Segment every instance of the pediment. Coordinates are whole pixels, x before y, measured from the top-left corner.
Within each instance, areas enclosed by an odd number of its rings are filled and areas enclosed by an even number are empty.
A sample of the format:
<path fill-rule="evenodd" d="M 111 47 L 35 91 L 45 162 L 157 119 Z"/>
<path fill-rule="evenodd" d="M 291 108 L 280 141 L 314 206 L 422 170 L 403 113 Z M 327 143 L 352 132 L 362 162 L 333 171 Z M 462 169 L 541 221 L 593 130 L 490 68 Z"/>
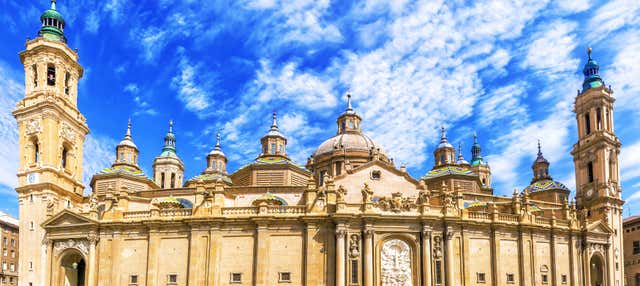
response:
<path fill-rule="evenodd" d="M 64 210 L 45 221 L 42 225 L 45 228 L 58 227 L 75 226 L 90 225 L 94 225 L 98 223 L 91 219 L 81 215 L 72 212 L 68 210 Z"/>
<path fill-rule="evenodd" d="M 399 170 L 388 164 L 378 161 L 372 161 L 340 175 L 334 178 L 334 183 L 337 188 L 341 186 L 346 190 L 345 201 L 348 203 L 358 203 L 362 202 L 362 190 L 365 184 L 373 193 L 373 197 L 390 197 L 395 193 L 401 193 L 405 197 L 417 197 L 420 187 L 419 182 L 411 177 L 405 172 Z"/>
<path fill-rule="evenodd" d="M 606 234 L 610 234 L 614 232 L 609 226 L 599 219 L 598 221 L 592 223 L 587 226 L 587 230 L 588 232 Z"/>

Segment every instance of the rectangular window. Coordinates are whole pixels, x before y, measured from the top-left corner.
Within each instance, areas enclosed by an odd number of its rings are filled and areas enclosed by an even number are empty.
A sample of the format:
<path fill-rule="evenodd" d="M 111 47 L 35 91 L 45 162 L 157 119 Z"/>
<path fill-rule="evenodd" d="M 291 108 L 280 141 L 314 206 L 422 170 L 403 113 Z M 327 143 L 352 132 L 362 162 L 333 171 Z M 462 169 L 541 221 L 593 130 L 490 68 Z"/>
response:
<path fill-rule="evenodd" d="M 442 283 L 442 267 L 440 259 L 435 262 L 435 282 L 437 285 L 441 285 Z"/>
<path fill-rule="evenodd" d="M 30 261 L 29 264 L 29 270 L 32 271 L 33 269 L 33 262 Z"/>
<path fill-rule="evenodd" d="M 7 253 L 7 249 L 3 249 L 3 256 L 7 256 L 8 252 Z"/>
<path fill-rule="evenodd" d="M 11 239 L 11 246 L 14 246 L 15 248 L 15 240 L 13 239 Z"/>
<path fill-rule="evenodd" d="M 482 273 L 478 272 L 477 275 L 477 283 L 486 283 L 486 277 L 485 273 Z"/>
<path fill-rule="evenodd" d="M 548 284 L 548 276 L 547 274 L 543 274 L 541 275 L 542 283 L 544 284 Z"/>
<path fill-rule="evenodd" d="M 14 258 L 15 258 L 15 251 L 13 250 L 11 250 L 11 257 Z"/>
<path fill-rule="evenodd" d="M 593 166 L 593 162 L 589 162 L 587 167 L 588 175 L 588 182 L 590 183 L 594 181 Z"/>
<path fill-rule="evenodd" d="M 38 78 L 37 67 L 34 63 L 32 66 L 33 80 L 33 86 L 36 87 L 37 87 L 38 83 Z"/>
<path fill-rule="evenodd" d="M 320 171 L 319 178 L 319 186 L 323 186 L 324 184 L 324 176 L 326 175 L 326 171 Z"/>
<path fill-rule="evenodd" d="M 242 283 L 242 274 L 240 273 L 231 273 L 230 278 L 230 283 Z"/>
<path fill-rule="evenodd" d="M 596 125 L 597 130 L 601 130 L 602 128 L 602 113 L 600 108 L 599 107 L 596 111 L 597 119 L 597 127 Z"/>
<path fill-rule="evenodd" d="M 47 84 L 51 86 L 53 86 L 55 85 L 56 75 L 55 67 L 51 66 L 48 66 L 47 69 Z"/>
<path fill-rule="evenodd" d="M 291 281 L 291 273 L 289 272 L 279 272 L 279 283 L 290 283 Z"/>
<path fill-rule="evenodd" d="M 13 272 L 15 271 L 15 266 L 12 262 L 10 265 L 10 271 Z"/>
<path fill-rule="evenodd" d="M 178 275 L 176 274 L 169 274 L 167 278 L 167 283 L 171 285 L 176 284 L 177 284 L 178 279 Z"/>
<path fill-rule="evenodd" d="M 633 254 L 635 255 L 640 254 L 640 241 L 633 241 Z"/>
<path fill-rule="evenodd" d="M 138 284 L 138 275 L 130 275 L 129 285 L 133 286 Z"/>
<path fill-rule="evenodd" d="M 358 266 L 358 260 L 351 260 L 351 284 L 357 284 L 359 283 Z"/>
<path fill-rule="evenodd" d="M 336 162 L 335 165 L 335 175 L 337 176 L 341 174 L 342 168 L 342 162 Z"/>
<path fill-rule="evenodd" d="M 5 270 L 6 272 L 7 268 L 7 264 L 8 263 L 4 262 L 2 264 L 2 270 Z"/>
<path fill-rule="evenodd" d="M 568 278 L 567 280 L 567 276 L 566 274 L 562 274 L 561 277 L 561 283 L 563 284 L 567 284 Z"/>
<path fill-rule="evenodd" d="M 514 275 L 513 273 L 507 273 L 506 276 L 506 282 L 510 284 L 514 283 L 515 282 Z"/>
<path fill-rule="evenodd" d="M 70 89 L 69 83 L 70 77 L 70 75 L 67 71 L 65 74 L 65 85 L 64 90 L 65 94 L 69 95 Z"/>
<path fill-rule="evenodd" d="M 270 149 L 271 147 L 271 152 L 269 153 L 274 154 L 276 153 L 276 145 L 277 144 L 273 143 L 269 146 L 271 146 Z"/>
<path fill-rule="evenodd" d="M 372 171 L 371 176 L 372 179 L 375 180 L 379 180 L 381 177 L 381 172 L 379 171 Z"/>
<path fill-rule="evenodd" d="M 161 188 L 164 188 L 165 184 L 165 174 L 163 173 L 161 173 Z"/>

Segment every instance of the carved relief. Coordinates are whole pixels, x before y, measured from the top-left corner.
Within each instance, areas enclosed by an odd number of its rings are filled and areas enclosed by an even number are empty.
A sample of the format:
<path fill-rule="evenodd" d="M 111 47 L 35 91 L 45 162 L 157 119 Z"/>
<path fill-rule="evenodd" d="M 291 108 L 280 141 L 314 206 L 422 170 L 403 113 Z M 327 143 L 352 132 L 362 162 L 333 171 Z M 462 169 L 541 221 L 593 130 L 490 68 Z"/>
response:
<path fill-rule="evenodd" d="M 25 136 L 31 135 L 36 133 L 40 133 L 42 130 L 39 120 L 33 119 L 32 119 L 28 121 L 25 131 Z"/>
<path fill-rule="evenodd" d="M 340 185 L 336 192 L 336 196 L 337 202 L 343 202 L 345 201 L 344 197 L 345 198 L 347 192 L 344 186 Z"/>
<path fill-rule="evenodd" d="M 352 234 L 350 238 L 349 254 L 351 258 L 355 258 L 359 257 L 360 253 L 359 246 L 360 248 L 359 237 L 359 236 L 355 234 Z"/>
<path fill-rule="evenodd" d="M 56 255 L 58 255 L 65 250 L 70 249 L 75 249 L 79 251 L 84 255 L 87 256 L 89 253 L 89 248 L 88 241 L 86 240 L 69 239 L 65 241 L 55 241 L 54 244 L 54 250 Z"/>
<path fill-rule="evenodd" d="M 403 198 L 401 192 L 393 193 L 391 198 L 387 197 L 382 197 L 377 200 L 376 206 L 383 210 L 388 211 L 398 212 L 403 211 L 408 211 L 417 206 L 414 198 L 406 197 L 408 198 Z"/>
<path fill-rule="evenodd" d="M 387 241 L 382 245 L 382 249 L 380 257 L 381 259 L 381 278 L 383 286 L 412 286 L 411 248 L 407 243 L 399 239 L 394 239 Z"/>
<path fill-rule="evenodd" d="M 65 139 L 70 142 L 75 142 L 76 136 L 75 131 L 67 124 L 63 122 L 60 129 L 59 130 L 59 136 Z"/>

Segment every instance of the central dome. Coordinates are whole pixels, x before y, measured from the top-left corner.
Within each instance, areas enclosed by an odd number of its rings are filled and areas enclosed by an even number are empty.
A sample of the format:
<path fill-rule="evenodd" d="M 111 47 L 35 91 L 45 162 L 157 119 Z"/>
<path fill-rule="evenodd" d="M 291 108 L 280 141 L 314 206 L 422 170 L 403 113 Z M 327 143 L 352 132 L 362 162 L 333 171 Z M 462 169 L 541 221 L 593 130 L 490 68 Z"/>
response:
<path fill-rule="evenodd" d="M 341 150 L 350 151 L 364 151 L 377 150 L 381 154 L 386 155 L 380 146 L 376 143 L 369 137 L 361 133 L 342 133 L 328 139 L 321 144 L 315 151 L 313 156 L 316 157 L 331 153 L 335 151 Z"/>

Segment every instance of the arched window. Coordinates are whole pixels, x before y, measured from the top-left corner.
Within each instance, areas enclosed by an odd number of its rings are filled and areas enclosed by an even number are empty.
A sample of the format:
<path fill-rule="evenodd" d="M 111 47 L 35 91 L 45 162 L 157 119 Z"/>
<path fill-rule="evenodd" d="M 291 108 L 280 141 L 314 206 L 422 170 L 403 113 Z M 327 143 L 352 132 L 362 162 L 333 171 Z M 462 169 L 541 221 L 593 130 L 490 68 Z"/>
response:
<path fill-rule="evenodd" d="M 38 163 L 39 161 L 39 143 L 37 139 L 35 139 L 33 140 L 34 150 L 33 159 L 33 163 Z"/>
<path fill-rule="evenodd" d="M 588 111 L 585 115 L 585 125 L 586 135 L 590 134 L 591 133 L 591 129 L 590 118 Z"/>
<path fill-rule="evenodd" d="M 51 86 L 55 86 L 56 76 L 56 71 L 54 66 L 52 65 L 48 65 L 47 68 L 47 84 Z"/>
<path fill-rule="evenodd" d="M 271 154 L 275 154 L 276 152 L 276 145 L 275 143 L 271 143 Z"/>
<path fill-rule="evenodd" d="M 67 168 L 68 154 L 68 149 L 65 145 L 65 147 L 63 147 L 61 159 L 61 164 L 62 168 Z"/>
<path fill-rule="evenodd" d="M 444 164 L 445 162 L 445 155 L 443 154 L 441 155 L 440 156 L 440 164 Z"/>
<path fill-rule="evenodd" d="M 588 178 L 588 182 L 590 183 L 594 181 L 593 164 L 593 162 L 589 162 L 587 166 Z"/>
<path fill-rule="evenodd" d="M 171 180 L 170 184 L 171 188 L 175 188 L 175 173 L 171 173 Z"/>
<path fill-rule="evenodd" d="M 164 188 L 165 184 L 165 173 L 161 173 L 161 188 Z"/>

